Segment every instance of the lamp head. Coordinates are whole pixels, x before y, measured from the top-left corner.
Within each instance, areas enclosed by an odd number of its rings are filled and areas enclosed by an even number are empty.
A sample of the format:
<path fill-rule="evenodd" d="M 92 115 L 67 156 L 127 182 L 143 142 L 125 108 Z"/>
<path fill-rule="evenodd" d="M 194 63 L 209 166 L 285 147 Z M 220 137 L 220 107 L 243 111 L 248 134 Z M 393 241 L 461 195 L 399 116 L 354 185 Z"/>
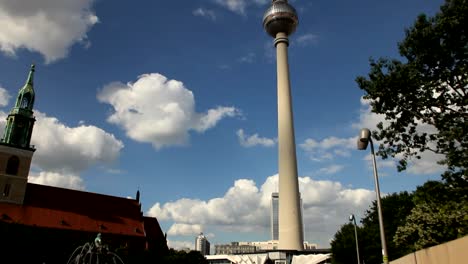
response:
<path fill-rule="evenodd" d="M 361 129 L 357 143 L 357 148 L 360 150 L 364 150 L 366 149 L 368 144 L 371 139 L 371 133 L 369 129 L 365 128 Z"/>
<path fill-rule="evenodd" d="M 353 221 L 354 219 L 354 214 L 351 214 L 349 217 L 349 221 Z"/>

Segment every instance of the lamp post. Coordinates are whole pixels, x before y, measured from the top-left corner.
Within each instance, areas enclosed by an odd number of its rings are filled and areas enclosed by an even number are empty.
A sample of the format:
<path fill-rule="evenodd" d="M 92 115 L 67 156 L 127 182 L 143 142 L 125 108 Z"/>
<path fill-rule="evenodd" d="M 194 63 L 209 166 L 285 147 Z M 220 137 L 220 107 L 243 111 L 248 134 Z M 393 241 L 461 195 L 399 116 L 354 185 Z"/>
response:
<path fill-rule="evenodd" d="M 357 142 L 357 146 L 359 150 L 365 150 L 370 141 L 371 154 L 373 163 L 373 168 L 375 184 L 376 195 L 378 214 L 379 225 L 381 242 L 382 250 L 383 263 L 388 264 L 388 255 L 384 230 L 383 218 L 381 206 L 380 190 L 379 186 L 378 175 L 375 156 L 373 143 L 370 130 L 366 128 L 361 129 L 359 137 Z"/>
<path fill-rule="evenodd" d="M 300 207 L 299 189 L 297 167 L 293 120 L 292 103 L 287 50 L 289 43 L 288 36 L 294 32 L 298 24 L 298 18 L 296 10 L 289 4 L 287 0 L 272 0 L 272 4 L 265 12 L 263 18 L 263 25 L 265 30 L 271 37 L 275 38 L 274 43 L 276 48 L 277 62 L 278 128 L 278 159 L 279 181 L 279 248 L 290 250 L 303 250 L 303 228 Z"/>
<path fill-rule="evenodd" d="M 354 214 L 351 214 L 349 218 L 350 221 L 353 221 L 354 225 L 355 236 L 356 244 L 357 261 L 358 264 L 360 264 L 359 248 L 358 244 L 358 240 L 357 229 L 356 220 Z"/>

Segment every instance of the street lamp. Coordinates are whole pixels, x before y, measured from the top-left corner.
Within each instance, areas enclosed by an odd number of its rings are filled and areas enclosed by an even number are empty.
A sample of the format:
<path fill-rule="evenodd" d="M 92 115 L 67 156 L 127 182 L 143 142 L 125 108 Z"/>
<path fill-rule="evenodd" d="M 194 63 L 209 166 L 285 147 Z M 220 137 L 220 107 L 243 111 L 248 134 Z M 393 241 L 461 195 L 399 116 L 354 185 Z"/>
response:
<path fill-rule="evenodd" d="M 381 202 L 379 185 L 377 169 L 373 143 L 372 141 L 371 134 L 370 130 L 366 128 L 361 129 L 359 137 L 357 142 L 357 146 L 359 150 L 365 150 L 369 142 L 370 142 L 371 151 L 373 164 L 373 168 L 375 184 L 376 196 L 377 203 L 378 215 L 380 234 L 382 249 L 383 263 L 388 264 L 388 255 L 384 230 L 382 210 L 381 207 Z"/>
<path fill-rule="evenodd" d="M 349 218 L 350 221 L 353 221 L 354 225 L 355 234 L 356 246 L 357 259 L 357 263 L 360 264 L 360 260 L 359 251 L 358 242 L 357 227 L 355 218 L 354 214 L 351 214 Z"/>

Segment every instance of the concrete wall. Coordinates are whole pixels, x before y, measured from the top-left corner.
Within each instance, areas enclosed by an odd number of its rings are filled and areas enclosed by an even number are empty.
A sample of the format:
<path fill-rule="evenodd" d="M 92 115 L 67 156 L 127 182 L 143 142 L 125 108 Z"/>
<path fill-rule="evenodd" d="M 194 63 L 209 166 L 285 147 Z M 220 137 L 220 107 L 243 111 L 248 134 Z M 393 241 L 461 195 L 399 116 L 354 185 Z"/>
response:
<path fill-rule="evenodd" d="M 468 234 L 467 236 L 442 244 L 418 251 L 405 256 L 396 260 L 390 262 L 390 264 L 464 264 L 468 263 Z"/>

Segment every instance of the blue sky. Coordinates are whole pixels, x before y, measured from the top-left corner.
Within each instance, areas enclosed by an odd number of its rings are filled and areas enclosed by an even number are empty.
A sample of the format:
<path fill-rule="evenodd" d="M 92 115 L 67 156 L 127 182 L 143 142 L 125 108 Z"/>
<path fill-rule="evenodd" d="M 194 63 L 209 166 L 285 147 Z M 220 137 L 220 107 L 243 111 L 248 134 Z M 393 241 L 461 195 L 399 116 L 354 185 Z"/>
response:
<path fill-rule="evenodd" d="M 33 182 L 133 198 L 139 188 L 144 214 L 158 217 L 172 247 L 192 247 L 196 234 L 204 231 L 213 245 L 235 241 L 260 241 L 269 239 L 269 201 L 271 193 L 277 190 L 276 64 L 272 40 L 264 31 L 260 20 L 270 1 L 265 0 L 121 1 L 99 0 L 0 0 L 0 112 L 2 129 L 17 92 L 23 86 L 31 62 L 36 63 L 35 89 L 36 93 L 35 115 L 37 119 L 32 141 L 37 147 L 29 180 Z M 369 72 L 369 57 L 398 57 L 396 43 L 404 38 L 404 29 L 412 24 L 419 13 L 434 14 L 443 1 L 374 1 L 299 0 L 291 2 L 299 12 L 300 23 L 297 32 L 290 37 L 289 53 L 300 185 L 304 208 L 305 239 L 322 247 L 328 247 L 330 239 L 352 212 L 360 218 L 375 197 L 369 151 L 356 151 L 355 142 L 360 127 L 373 128 L 382 117 L 371 114 L 354 79 Z M 441 158 L 426 153 L 404 173 L 397 173 L 394 160 L 379 161 L 381 192 L 411 191 L 429 179 L 438 179 L 442 168 L 434 162 Z"/>

